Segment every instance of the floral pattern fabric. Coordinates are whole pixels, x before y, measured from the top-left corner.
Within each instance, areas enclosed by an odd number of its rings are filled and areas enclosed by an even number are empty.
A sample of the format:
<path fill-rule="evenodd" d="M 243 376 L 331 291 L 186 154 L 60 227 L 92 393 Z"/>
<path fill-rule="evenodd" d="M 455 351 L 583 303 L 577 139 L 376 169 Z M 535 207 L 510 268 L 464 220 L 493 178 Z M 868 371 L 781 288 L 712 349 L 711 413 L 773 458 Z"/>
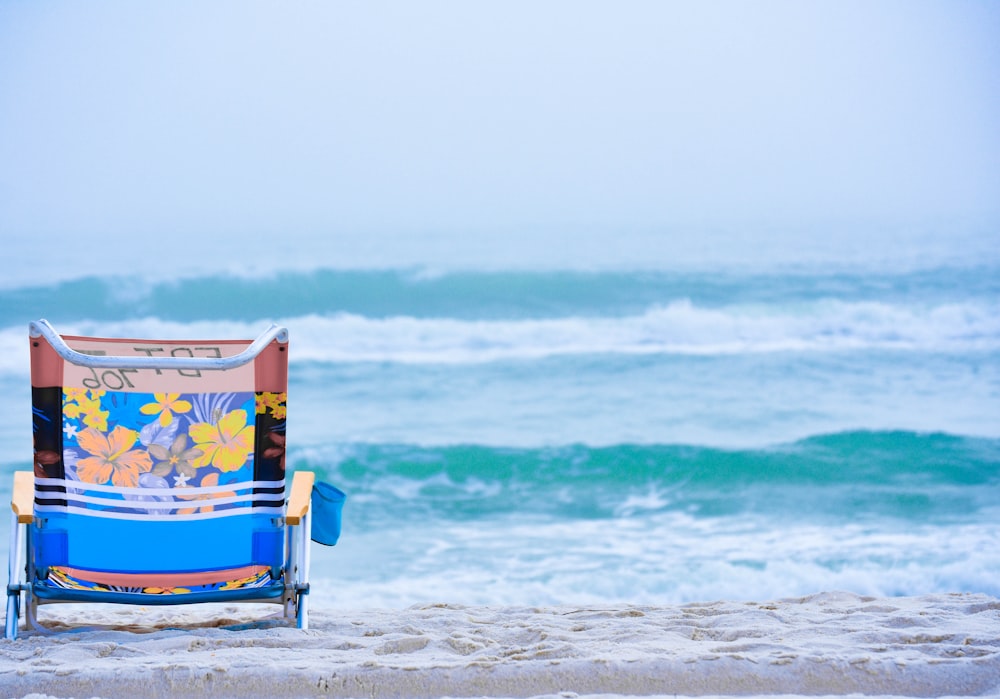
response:
<path fill-rule="evenodd" d="M 133 393 L 67 388 L 62 392 L 62 457 L 65 479 L 82 483 L 151 490 L 149 495 L 130 493 L 122 495 L 123 500 L 154 502 L 177 502 L 176 509 L 154 508 L 158 514 L 186 514 L 210 512 L 217 508 L 242 506 L 247 503 L 212 503 L 217 500 L 236 497 L 238 484 L 261 479 L 255 473 L 255 452 L 260 426 L 265 432 L 261 457 L 275 461 L 283 479 L 285 393 L 221 393 L 215 394 Z M 194 490 L 211 486 L 211 492 Z"/>
<path fill-rule="evenodd" d="M 247 588 L 259 588 L 269 586 L 273 581 L 270 570 L 266 568 L 256 575 L 221 582 L 183 587 L 125 587 L 100 583 L 75 576 L 62 567 L 54 566 L 48 569 L 46 581 L 50 586 L 64 589 L 83 590 L 98 592 L 119 592 L 155 595 L 182 594 L 224 590 L 233 590 Z"/>

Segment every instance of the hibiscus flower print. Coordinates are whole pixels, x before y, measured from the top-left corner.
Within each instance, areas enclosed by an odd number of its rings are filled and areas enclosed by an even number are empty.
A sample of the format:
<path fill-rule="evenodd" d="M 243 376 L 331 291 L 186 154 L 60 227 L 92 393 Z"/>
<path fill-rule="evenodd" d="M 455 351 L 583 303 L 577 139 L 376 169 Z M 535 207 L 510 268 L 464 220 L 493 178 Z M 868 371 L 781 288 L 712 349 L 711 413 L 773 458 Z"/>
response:
<path fill-rule="evenodd" d="M 105 484 L 109 480 L 115 485 L 121 487 L 138 487 L 139 476 L 152 469 L 152 462 L 148 453 L 144 450 L 132 449 L 138 438 L 138 432 L 121 426 L 116 426 L 109 435 L 92 428 L 85 429 L 77 435 L 77 444 L 90 455 L 79 460 L 76 465 L 77 474 L 81 481 L 97 484 Z"/>
<path fill-rule="evenodd" d="M 195 423 L 190 426 L 189 433 L 197 448 L 203 453 L 192 462 L 196 468 L 210 465 L 223 472 L 237 471 L 246 462 L 254 447 L 254 424 L 247 425 L 247 412 L 242 409 L 237 409 L 221 417 L 217 423 Z"/>

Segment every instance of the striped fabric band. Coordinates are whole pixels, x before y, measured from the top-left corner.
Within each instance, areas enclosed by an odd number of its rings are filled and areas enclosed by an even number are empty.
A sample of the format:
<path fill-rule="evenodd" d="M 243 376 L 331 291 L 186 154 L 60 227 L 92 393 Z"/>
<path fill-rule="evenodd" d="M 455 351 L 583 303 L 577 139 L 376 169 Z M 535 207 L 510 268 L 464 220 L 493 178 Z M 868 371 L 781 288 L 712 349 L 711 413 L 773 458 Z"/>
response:
<path fill-rule="evenodd" d="M 203 487 L 148 488 L 120 487 L 92 484 L 74 480 L 50 478 L 35 478 L 35 513 L 69 513 L 113 519 L 172 520 L 206 519 L 249 514 L 282 515 L 284 506 L 285 481 L 251 481 Z"/>
<path fill-rule="evenodd" d="M 68 488 L 76 492 L 103 492 L 124 495 L 142 495 L 165 496 L 176 495 L 180 488 L 151 488 L 137 487 L 133 488 L 94 484 L 76 480 L 35 477 L 36 493 L 39 486 Z M 183 488 L 185 494 L 198 495 L 234 491 L 241 491 L 253 489 L 271 489 L 284 491 L 285 480 L 277 481 L 251 481 L 213 486 Z"/>

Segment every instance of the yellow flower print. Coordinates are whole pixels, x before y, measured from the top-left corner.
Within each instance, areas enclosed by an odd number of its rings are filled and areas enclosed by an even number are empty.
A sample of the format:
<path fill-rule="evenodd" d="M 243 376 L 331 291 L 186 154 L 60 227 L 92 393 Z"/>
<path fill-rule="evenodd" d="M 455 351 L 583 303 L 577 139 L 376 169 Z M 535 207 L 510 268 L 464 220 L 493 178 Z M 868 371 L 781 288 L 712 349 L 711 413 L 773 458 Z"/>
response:
<path fill-rule="evenodd" d="M 254 425 L 247 425 L 247 412 L 242 409 L 237 409 L 223 416 L 217 424 L 201 423 L 192 424 L 189 429 L 189 434 L 195 442 L 195 447 L 203 453 L 192 462 L 196 468 L 210 465 L 223 472 L 235 471 L 243 466 L 254 447 Z"/>
<path fill-rule="evenodd" d="M 265 393 L 256 394 L 255 405 L 257 414 L 265 414 L 269 403 L 269 396 L 274 394 Z"/>
<path fill-rule="evenodd" d="M 138 437 L 138 432 L 117 425 L 109 435 L 90 427 L 78 434 L 77 440 L 80 447 L 91 455 L 81 459 L 76 464 L 77 473 L 82 481 L 98 484 L 104 484 L 110 479 L 113 484 L 120 487 L 138 487 L 139 475 L 152 469 L 152 462 L 147 451 L 131 449 Z"/>
<path fill-rule="evenodd" d="M 107 422 L 110 412 L 106 410 L 101 410 L 100 398 L 105 394 L 104 390 L 92 391 L 87 391 L 83 389 L 66 389 L 66 394 L 64 400 L 64 415 L 69 418 L 82 418 L 85 425 L 92 428 L 103 431 L 107 431 Z"/>
<path fill-rule="evenodd" d="M 87 399 L 88 390 L 83 388 L 70 388 L 68 387 L 63 389 L 65 393 L 64 402 L 68 404 L 69 403 L 79 402 Z"/>
<path fill-rule="evenodd" d="M 110 411 L 100 410 L 99 403 L 92 407 L 84 416 L 83 421 L 87 427 L 102 431 L 107 431 L 107 420 L 110 414 Z"/>
<path fill-rule="evenodd" d="M 146 415 L 152 415 L 159 414 L 159 422 L 162 427 L 166 427 L 172 423 L 174 413 L 184 413 L 189 412 L 192 408 L 192 404 L 185 400 L 180 399 L 180 393 L 154 393 L 154 402 L 142 405 L 139 411 Z"/>
<path fill-rule="evenodd" d="M 286 412 L 285 403 L 288 395 L 284 392 L 279 393 L 269 392 L 262 392 L 256 396 L 256 410 L 257 414 L 264 414 L 270 410 L 273 416 L 277 419 L 284 419 Z"/>
<path fill-rule="evenodd" d="M 223 584 L 219 589 L 222 590 L 229 590 L 240 589 L 247 586 L 252 583 L 257 582 L 259 576 L 248 576 L 240 579 L 228 581 Z"/>

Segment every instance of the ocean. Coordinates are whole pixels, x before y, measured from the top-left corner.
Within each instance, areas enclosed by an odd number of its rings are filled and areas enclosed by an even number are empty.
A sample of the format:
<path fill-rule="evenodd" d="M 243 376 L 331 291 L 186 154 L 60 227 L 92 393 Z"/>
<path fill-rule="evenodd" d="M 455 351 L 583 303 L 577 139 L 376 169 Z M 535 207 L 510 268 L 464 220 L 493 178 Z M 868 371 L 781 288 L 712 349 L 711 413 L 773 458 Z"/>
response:
<path fill-rule="evenodd" d="M 743 229 L 673 235 L 641 230 L 490 236 L 480 251 L 466 234 L 348 239 L 290 233 L 281 250 L 205 249 L 197 267 L 169 248 L 142 259 L 114 244 L 79 262 L 89 244 L 67 237 L 44 266 L 31 262 L 43 243 L 14 240 L 0 291 L 0 388 L 7 397 L 0 432 L 0 495 L 9 497 L 11 471 L 31 468 L 27 322 L 44 316 L 62 333 L 154 337 L 253 337 L 273 319 L 290 329 L 288 465 L 311 470 L 348 493 L 341 543 L 313 549 L 313 604 L 325 607 L 400 607 L 431 603 L 533 605 L 611 602 L 666 604 L 723 599 L 767 600 L 832 590 L 887 596 L 966 591 L 1000 595 L 1000 246 L 994 229 L 945 227 L 919 233 L 832 228 L 803 242 Z"/>

